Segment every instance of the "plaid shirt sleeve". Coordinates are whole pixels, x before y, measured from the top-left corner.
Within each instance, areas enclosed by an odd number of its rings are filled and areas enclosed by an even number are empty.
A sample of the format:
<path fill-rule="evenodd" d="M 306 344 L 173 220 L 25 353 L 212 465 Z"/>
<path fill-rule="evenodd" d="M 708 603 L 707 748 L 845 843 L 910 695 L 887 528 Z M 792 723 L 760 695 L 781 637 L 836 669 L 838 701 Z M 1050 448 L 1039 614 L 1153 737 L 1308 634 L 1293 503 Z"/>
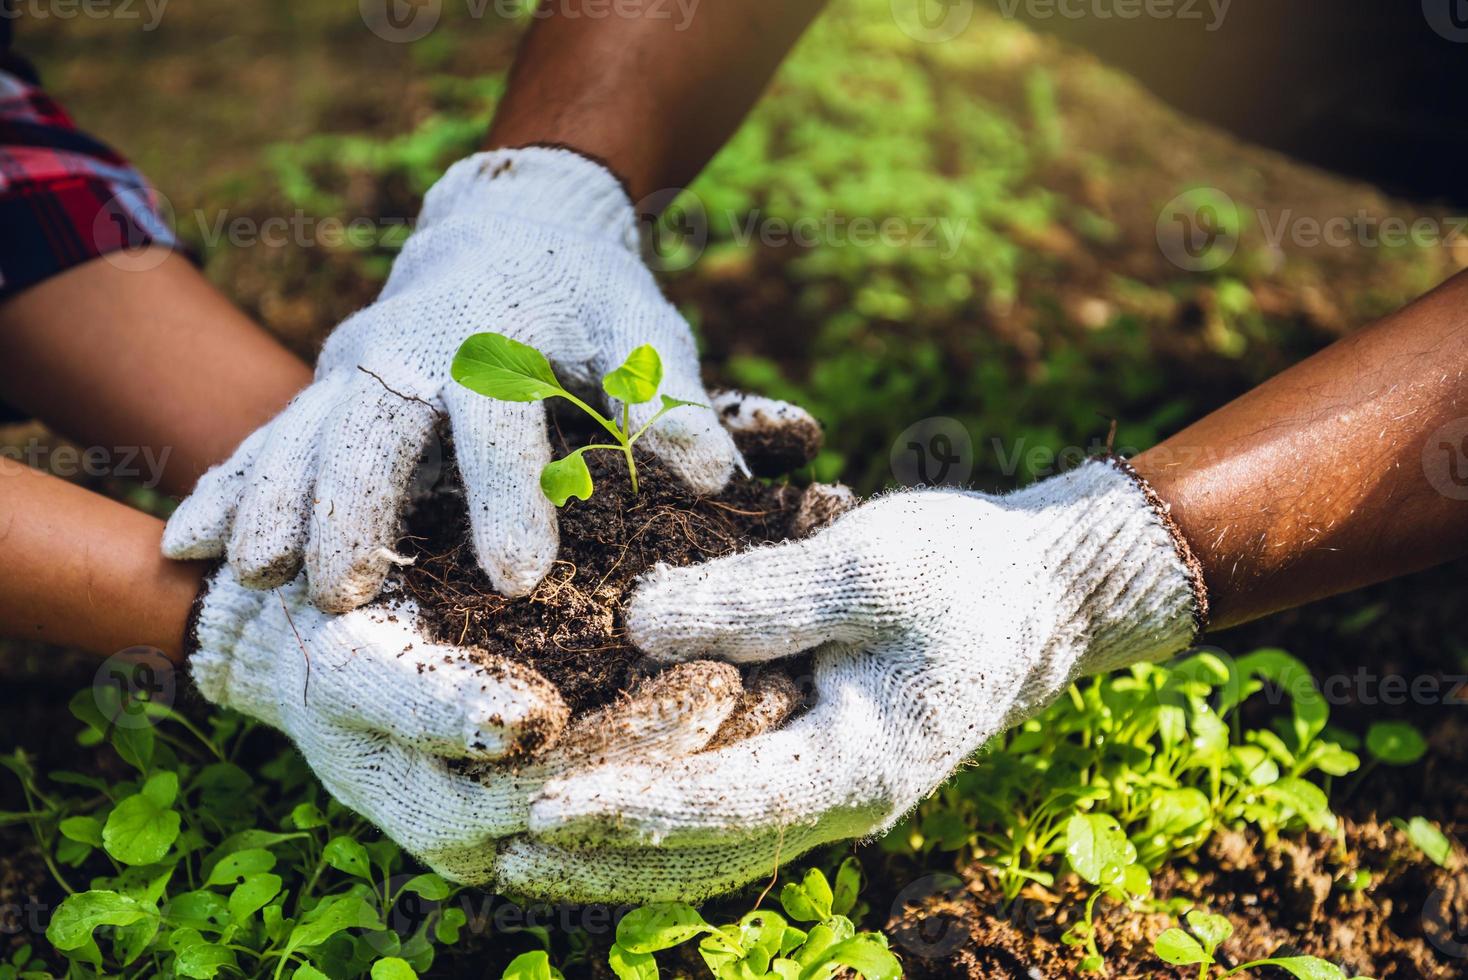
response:
<path fill-rule="evenodd" d="M 178 248 L 174 233 L 162 216 L 160 199 L 145 178 L 112 149 L 79 131 L 64 110 L 36 86 L 14 74 L 0 70 L 0 301 L 69 268 L 117 251 L 153 245 Z"/>

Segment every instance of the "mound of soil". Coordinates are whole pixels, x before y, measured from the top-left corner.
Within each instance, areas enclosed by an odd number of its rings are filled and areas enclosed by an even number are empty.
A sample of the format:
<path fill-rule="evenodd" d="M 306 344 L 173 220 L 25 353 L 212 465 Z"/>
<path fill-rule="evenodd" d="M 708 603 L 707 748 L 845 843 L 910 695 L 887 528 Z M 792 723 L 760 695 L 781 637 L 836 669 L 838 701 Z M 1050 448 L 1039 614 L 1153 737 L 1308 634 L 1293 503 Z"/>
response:
<path fill-rule="evenodd" d="M 802 516 L 803 490 L 787 484 L 737 476 L 722 493 L 698 496 L 653 457 L 638 453 L 639 492 L 633 493 L 623 457 L 610 451 L 586 455 L 596 488 L 588 500 L 572 500 L 558 512 L 562 549 L 545 581 L 526 597 L 508 599 L 496 593 L 473 554 L 466 508 L 456 470 L 448 469 L 442 486 L 418 504 L 408 518 L 402 551 L 416 560 L 403 573 L 405 589 L 422 610 L 424 628 L 434 640 L 500 655 L 534 668 L 559 688 L 573 717 L 608 704 L 649 672 L 642 656 L 626 637 L 621 612 L 637 577 L 657 563 L 690 565 L 760 544 L 783 541 L 810 526 L 809 514 Z M 807 433 L 793 433 L 785 440 L 765 432 L 736 438 L 753 467 L 774 465 L 787 470 L 806 464 L 820 444 Z M 553 441 L 557 455 L 593 440 L 572 418 L 560 418 Z"/>

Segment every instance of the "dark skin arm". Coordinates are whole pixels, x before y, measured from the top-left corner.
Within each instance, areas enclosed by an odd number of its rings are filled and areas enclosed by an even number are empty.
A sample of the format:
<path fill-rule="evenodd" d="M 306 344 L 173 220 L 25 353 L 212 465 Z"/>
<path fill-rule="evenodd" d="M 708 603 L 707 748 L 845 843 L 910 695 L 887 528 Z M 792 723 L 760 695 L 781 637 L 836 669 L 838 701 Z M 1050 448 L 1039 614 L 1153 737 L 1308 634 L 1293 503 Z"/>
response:
<path fill-rule="evenodd" d="M 570 0 L 535 22 L 523 41 L 486 144 L 490 150 L 548 143 L 563 145 L 603 161 L 624 181 L 634 202 L 653 192 L 685 187 L 736 129 L 798 37 L 824 5 L 824 0 L 734 0 L 694 4 L 686 21 L 675 5 L 655 0 L 634 0 L 645 16 L 583 16 L 579 0 Z"/>
<path fill-rule="evenodd" d="M 1172 507 L 1173 514 L 1203 566 L 1210 597 L 1212 627 L 1222 628 L 1468 554 L 1468 487 L 1452 484 L 1451 465 L 1468 466 L 1468 422 L 1447 431 L 1443 427 L 1468 418 L 1468 275 L 1458 275 L 1396 313 L 1318 353 L 1137 457 L 1134 466 Z"/>
<path fill-rule="evenodd" d="M 220 295 L 185 259 L 171 255 L 149 271 L 126 271 L 101 259 L 73 268 L 0 304 L 0 332 L 7 354 L 0 362 L 0 392 L 82 445 L 103 447 L 111 454 L 127 447 L 147 447 L 163 462 L 161 489 L 185 494 L 204 470 L 223 459 L 254 429 L 271 418 L 311 379 L 309 369 Z M 166 561 L 160 551 L 163 521 L 9 459 L 0 459 L 0 618 L 8 635 L 77 646 L 105 655 L 133 645 L 152 645 L 175 659 L 181 656 L 184 624 L 204 571 L 202 564 Z"/>

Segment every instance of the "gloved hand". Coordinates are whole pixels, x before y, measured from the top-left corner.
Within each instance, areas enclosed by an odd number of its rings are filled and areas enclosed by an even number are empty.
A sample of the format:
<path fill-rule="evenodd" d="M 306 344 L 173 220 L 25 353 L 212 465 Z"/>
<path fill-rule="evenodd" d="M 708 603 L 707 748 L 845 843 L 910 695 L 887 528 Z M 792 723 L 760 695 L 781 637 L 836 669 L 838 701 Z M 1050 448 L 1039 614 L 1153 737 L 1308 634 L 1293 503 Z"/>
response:
<path fill-rule="evenodd" d="M 639 589 L 628 610 L 628 631 L 641 648 L 664 661 L 711 656 L 745 663 L 814 649 L 814 707 L 784 728 L 704 755 L 613 765 L 549 781 L 530 811 L 530 839 L 516 842 L 506 856 L 510 884 L 521 888 L 572 853 L 583 858 L 556 887 L 587 897 L 608 888 L 639 898 L 702 898 L 771 872 L 772 863 L 828 841 L 883 833 L 996 734 L 1036 713 L 1080 675 L 1174 654 L 1192 641 L 1207 611 L 1196 563 L 1154 494 L 1121 461 L 1097 460 L 1008 496 L 933 490 L 891 494 L 852 510 L 811 538 L 680 569 L 658 568 Z"/>
<path fill-rule="evenodd" d="M 664 362 L 663 394 L 708 406 L 691 331 L 639 258 L 637 217 L 618 180 L 602 166 L 567 150 L 534 148 L 481 153 L 454 164 L 425 197 L 422 213 L 378 300 L 340 325 L 325 343 L 313 383 L 276 418 L 246 440 L 230 460 L 207 474 L 167 524 L 164 554 L 181 559 L 228 557 L 243 585 L 264 590 L 290 582 L 304 562 L 312 600 L 320 609 L 342 613 L 374 598 L 398 556 L 393 552 L 406 488 L 441 412 L 447 415 L 468 500 L 475 551 L 496 590 L 509 597 L 529 592 L 550 568 L 559 548 L 555 509 L 539 488 L 539 471 L 552 458 L 543 406 L 484 398 L 449 380 L 450 364 L 461 342 L 476 331 L 496 331 L 541 349 L 567 384 L 583 386 L 604 401 L 598 380 L 641 344 L 653 344 Z M 686 407 L 665 417 L 640 441 L 700 493 L 722 489 L 741 459 L 714 409 Z M 652 403 L 631 407 L 634 428 L 657 410 Z"/>
<path fill-rule="evenodd" d="M 525 830 L 531 798 L 546 779 L 584 768 L 645 758 L 670 758 L 705 748 L 727 721 L 733 729 L 778 724 L 796 703 L 792 687 L 766 684 L 746 694 L 734 667 L 720 663 L 686 663 L 642 683 L 621 700 L 567 724 L 567 709 L 556 690 L 534 671 L 500 657 L 429 642 L 419 633 L 415 604 L 388 596 L 384 602 L 343 615 L 324 614 L 312 607 L 300 578 L 271 593 L 244 588 L 226 566 L 208 583 L 196 615 L 190 671 L 206 698 L 265 722 L 289 735 L 328 791 L 446 878 L 473 884 L 493 884 L 503 839 Z M 544 886 L 554 895 L 554 878 Z"/>

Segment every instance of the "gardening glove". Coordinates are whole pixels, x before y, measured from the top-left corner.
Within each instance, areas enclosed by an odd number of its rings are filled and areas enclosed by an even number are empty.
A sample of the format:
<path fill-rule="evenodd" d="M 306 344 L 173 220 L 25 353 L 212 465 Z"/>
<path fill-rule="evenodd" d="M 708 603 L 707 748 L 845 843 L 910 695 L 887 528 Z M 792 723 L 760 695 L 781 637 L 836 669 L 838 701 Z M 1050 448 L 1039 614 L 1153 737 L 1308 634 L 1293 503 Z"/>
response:
<path fill-rule="evenodd" d="M 629 634 L 645 651 L 664 661 L 712 655 L 740 663 L 778 658 L 813 649 L 814 707 L 785 727 L 706 755 L 614 766 L 551 780 L 531 809 L 531 837 L 517 852 L 522 870 L 553 860 L 557 849 L 592 849 L 580 872 L 590 882 L 613 873 L 629 885 L 637 874 L 648 893 L 698 898 L 770 872 L 774 854 L 785 860 L 826 841 L 884 833 L 993 736 L 1039 711 L 1079 676 L 1175 653 L 1190 643 L 1203 621 L 1207 606 L 1196 562 L 1156 495 L 1120 460 L 1103 459 L 1004 497 L 937 489 L 893 494 L 858 507 L 807 540 L 747 552 L 685 569 L 655 568 L 627 610 Z"/>
<path fill-rule="evenodd" d="M 431 642 L 419 632 L 416 605 L 389 593 L 382 603 L 337 616 L 315 610 L 301 577 L 272 593 L 244 588 L 227 565 L 208 582 L 195 612 L 190 669 L 200 691 L 212 702 L 244 713 L 287 733 L 329 792 L 446 878 L 473 884 L 493 883 L 500 840 L 525 831 L 530 801 L 546 779 L 589 767 L 697 752 L 721 734 L 776 726 L 796 706 L 791 682 L 757 684 L 745 691 L 733 666 L 710 662 L 683 664 L 639 684 L 620 700 L 567 724 L 567 709 L 554 687 L 533 670 L 503 658 Z"/>
<path fill-rule="evenodd" d="M 540 349 L 567 383 L 602 398 L 597 381 L 643 343 L 658 349 L 664 368 L 661 393 L 699 404 L 665 416 L 639 442 L 698 492 L 717 492 L 741 464 L 741 457 L 702 384 L 693 336 L 639 257 L 637 216 L 617 178 L 598 164 L 565 149 L 534 148 L 480 153 L 453 165 L 427 194 L 415 233 L 409 238 L 378 300 L 338 326 L 321 352 L 313 384 L 202 481 L 168 522 L 164 554 L 181 559 L 228 557 L 242 585 L 262 590 L 285 584 L 305 564 L 311 600 L 325 611 L 344 612 L 373 599 L 400 556 L 393 551 L 411 477 L 441 415 L 448 417 L 466 494 L 475 551 L 496 590 L 509 597 L 528 593 L 550 569 L 559 548 L 555 509 L 540 488 L 539 473 L 552 457 L 543 405 L 487 399 L 449 380 L 450 363 L 463 340 L 476 332 L 495 331 Z M 652 403 L 630 406 L 634 431 L 658 410 Z"/>

